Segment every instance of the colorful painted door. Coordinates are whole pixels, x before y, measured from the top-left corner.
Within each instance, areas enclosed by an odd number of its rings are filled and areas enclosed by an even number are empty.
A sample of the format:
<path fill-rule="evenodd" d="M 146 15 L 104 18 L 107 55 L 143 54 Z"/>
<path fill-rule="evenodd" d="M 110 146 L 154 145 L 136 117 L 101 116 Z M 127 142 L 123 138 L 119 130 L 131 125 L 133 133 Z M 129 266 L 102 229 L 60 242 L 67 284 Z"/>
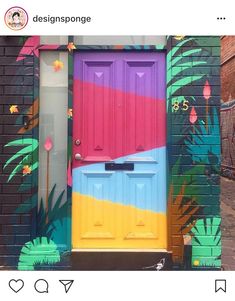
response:
<path fill-rule="evenodd" d="M 72 219 L 72 249 L 92 248 L 99 249 L 105 248 L 128 249 L 162 249 L 167 247 L 166 204 L 166 130 L 165 77 L 165 53 L 143 52 L 81 52 L 75 54 L 74 73 L 73 143 L 73 174 Z M 111 168 L 105 163 L 113 163 Z"/>

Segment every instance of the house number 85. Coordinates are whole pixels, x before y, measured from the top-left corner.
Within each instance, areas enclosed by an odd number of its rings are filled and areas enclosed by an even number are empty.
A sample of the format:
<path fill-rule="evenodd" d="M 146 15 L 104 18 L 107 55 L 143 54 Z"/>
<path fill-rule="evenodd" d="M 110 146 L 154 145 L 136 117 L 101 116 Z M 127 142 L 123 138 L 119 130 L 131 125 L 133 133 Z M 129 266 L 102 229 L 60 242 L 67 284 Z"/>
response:
<path fill-rule="evenodd" d="M 189 101 L 185 100 L 182 102 L 175 101 L 172 106 L 174 111 L 176 112 L 180 109 L 183 111 L 187 111 L 189 108 Z"/>

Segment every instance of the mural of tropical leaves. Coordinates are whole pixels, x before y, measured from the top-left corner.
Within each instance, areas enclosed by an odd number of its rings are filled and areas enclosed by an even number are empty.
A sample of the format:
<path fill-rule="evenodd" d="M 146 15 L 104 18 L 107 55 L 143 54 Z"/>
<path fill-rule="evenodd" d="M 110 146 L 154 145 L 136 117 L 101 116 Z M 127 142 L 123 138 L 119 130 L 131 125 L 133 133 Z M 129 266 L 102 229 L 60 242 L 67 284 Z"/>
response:
<path fill-rule="evenodd" d="M 175 94 L 178 90 L 187 85 L 191 84 L 196 81 L 199 80 L 207 74 L 205 74 L 184 76 L 182 73 L 191 69 L 197 66 L 203 66 L 208 63 L 204 60 L 199 60 L 195 61 L 191 60 L 191 56 L 194 55 L 200 56 L 203 48 L 198 48 L 194 47 L 192 49 L 181 51 L 182 47 L 185 47 L 189 42 L 194 41 L 194 38 L 186 38 L 181 41 L 168 52 L 167 57 L 167 67 L 168 65 L 167 74 L 167 99 L 171 101 L 172 104 L 175 101 L 182 102 L 186 98 L 183 96 L 175 96 Z M 179 52 L 179 56 L 175 55 Z M 175 72 L 172 74 L 172 70 Z"/>
<path fill-rule="evenodd" d="M 173 197 L 173 185 L 170 186 L 169 194 L 168 199 L 169 197 L 168 204 L 168 212 L 171 217 L 171 226 L 174 225 L 174 230 L 179 238 L 179 248 L 173 252 L 173 259 L 176 263 L 177 261 L 181 263 L 183 262 L 184 250 L 184 235 L 189 234 L 195 223 L 194 215 L 198 213 L 199 207 L 193 198 L 185 198 L 185 191 L 186 185 L 184 182 L 180 189 L 179 194 L 175 197 Z"/>
<path fill-rule="evenodd" d="M 194 132 L 190 132 L 191 137 L 185 140 L 185 144 L 187 145 L 187 150 L 191 155 L 194 162 L 210 164 L 218 164 L 220 160 L 220 135 L 219 120 L 216 108 L 213 108 L 212 117 L 208 115 L 208 123 L 207 127 L 203 120 L 198 121 L 199 126 L 194 126 Z"/>
<path fill-rule="evenodd" d="M 39 209 L 37 216 L 37 229 L 38 235 L 49 237 L 50 239 L 53 233 L 56 229 L 55 223 L 56 221 L 60 221 L 60 223 L 63 223 L 63 219 L 67 217 L 68 215 L 68 203 L 66 202 L 63 203 L 63 196 L 65 191 L 63 190 L 60 194 L 56 200 L 54 200 L 54 196 L 55 192 L 56 184 L 55 184 L 50 192 L 48 199 L 48 214 L 46 211 L 43 199 L 40 200 L 40 204 Z M 48 222 L 47 219 L 47 215 L 48 217 Z"/>
<path fill-rule="evenodd" d="M 21 159 L 17 164 L 15 168 L 13 169 L 8 178 L 8 182 L 14 177 L 16 173 L 22 170 L 24 165 L 30 165 L 31 172 L 36 169 L 38 168 L 38 148 L 39 144 L 37 139 L 31 138 L 22 138 L 24 139 L 20 139 L 12 141 L 5 145 L 4 147 L 20 147 L 22 148 L 7 160 L 4 166 L 4 169 L 11 163 L 18 159 Z"/>
<path fill-rule="evenodd" d="M 60 254 L 57 248 L 57 245 L 51 240 L 46 237 L 38 237 L 33 240 L 28 242 L 22 247 L 21 252 L 19 258 L 18 266 L 18 270 L 34 270 L 36 265 L 52 265 L 59 262 L 60 260 Z"/>
<path fill-rule="evenodd" d="M 192 265 L 198 267 L 198 266 L 203 267 L 211 266 L 214 267 L 220 267 L 221 263 L 221 228 L 220 230 L 221 218 L 219 217 L 199 219 L 191 230 L 191 234 L 193 235 L 192 240 Z M 203 257 L 202 254 L 201 249 L 203 249 Z"/>

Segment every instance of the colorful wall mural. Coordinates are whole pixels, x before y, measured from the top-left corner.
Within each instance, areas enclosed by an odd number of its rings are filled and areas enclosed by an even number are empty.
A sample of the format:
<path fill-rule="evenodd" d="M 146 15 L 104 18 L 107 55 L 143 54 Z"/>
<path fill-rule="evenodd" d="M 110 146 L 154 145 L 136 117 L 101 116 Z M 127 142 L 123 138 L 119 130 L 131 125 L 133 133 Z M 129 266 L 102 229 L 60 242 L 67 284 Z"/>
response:
<path fill-rule="evenodd" d="M 1 151 L 0 198 L 1 202 L 0 233 L 0 265 L 5 269 L 33 270 L 38 269 L 71 269 L 71 220 L 72 188 L 72 135 L 73 113 L 73 75 L 74 53 L 84 50 L 101 50 L 147 52 L 156 51 L 166 55 L 166 82 L 167 140 L 166 144 L 167 160 L 167 233 L 167 250 L 172 256 L 173 262 L 172 269 L 220 269 L 221 264 L 220 197 L 219 171 L 220 167 L 220 127 L 219 118 L 220 96 L 220 37 L 200 37 L 168 36 L 166 48 L 161 45 L 141 46 L 87 46 L 75 45 L 71 36 L 68 45 L 40 45 L 40 37 L 33 37 L 0 37 L 0 111 Z M 65 51 L 69 52 L 68 122 L 67 194 L 65 202 L 61 202 L 65 192 L 61 191 L 58 197 L 55 197 L 56 182 L 50 192 L 48 188 L 45 200 L 38 200 L 38 156 L 39 140 L 38 127 L 39 121 L 39 53 L 44 50 Z M 58 60 L 51 67 L 58 73 L 63 67 L 63 62 Z M 50 139 L 45 145 L 45 150 L 50 157 Z"/>

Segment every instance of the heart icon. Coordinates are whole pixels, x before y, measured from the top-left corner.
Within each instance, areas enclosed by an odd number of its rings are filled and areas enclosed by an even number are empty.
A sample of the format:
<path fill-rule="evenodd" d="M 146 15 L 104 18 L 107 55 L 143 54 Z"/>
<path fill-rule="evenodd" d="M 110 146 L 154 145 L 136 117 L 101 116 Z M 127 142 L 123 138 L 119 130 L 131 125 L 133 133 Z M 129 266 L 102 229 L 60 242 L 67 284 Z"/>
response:
<path fill-rule="evenodd" d="M 9 281 L 9 287 L 16 293 L 17 293 L 23 288 L 24 284 L 23 280 L 19 279 L 18 280 L 12 279 Z"/>

